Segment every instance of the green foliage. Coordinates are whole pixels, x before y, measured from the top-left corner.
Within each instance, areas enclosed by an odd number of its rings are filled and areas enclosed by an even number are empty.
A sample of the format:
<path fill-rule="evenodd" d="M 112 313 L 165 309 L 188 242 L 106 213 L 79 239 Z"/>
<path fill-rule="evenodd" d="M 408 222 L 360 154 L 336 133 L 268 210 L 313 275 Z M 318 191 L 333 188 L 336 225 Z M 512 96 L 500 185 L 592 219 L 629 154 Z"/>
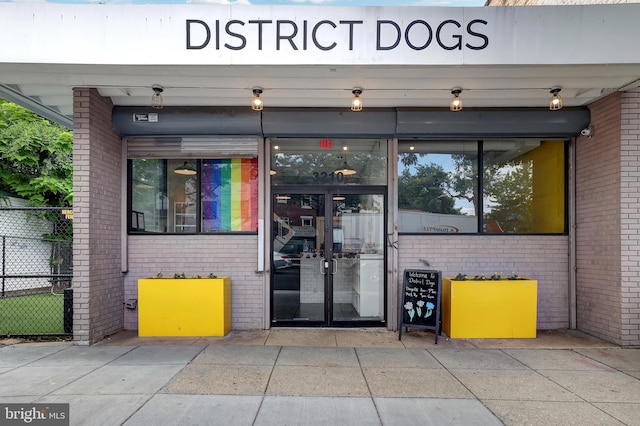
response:
<path fill-rule="evenodd" d="M 452 280 L 459 281 L 465 281 L 467 280 L 480 281 L 491 280 L 489 281 L 512 280 L 523 280 L 526 278 L 521 277 L 514 272 L 511 273 L 511 275 L 507 276 L 502 275 L 502 272 L 496 272 L 489 277 L 486 277 L 484 273 L 475 275 L 471 278 L 465 274 L 459 272 Z"/>
<path fill-rule="evenodd" d="M 366 175 L 370 181 L 374 181 L 384 175 L 386 168 L 386 161 L 379 156 L 368 153 L 356 153 L 347 155 L 335 154 L 330 152 L 324 152 L 278 155 L 272 156 L 272 167 L 277 170 L 287 170 L 287 180 L 279 183 L 298 184 L 335 183 L 336 176 L 332 176 L 335 169 L 342 168 L 345 160 L 350 167 L 358 171 L 356 179 Z M 279 175 L 273 179 L 286 179 Z"/>
<path fill-rule="evenodd" d="M 440 165 L 432 164 L 425 165 L 417 165 L 412 173 L 407 167 L 399 177 L 398 204 L 400 209 L 417 210 L 433 213 L 450 214 L 462 214 L 459 209 L 454 206 L 456 200 L 448 192 L 449 176 Z"/>
<path fill-rule="evenodd" d="M 218 276 L 212 273 L 211 273 L 206 276 L 200 275 L 201 274 L 197 274 L 190 276 L 186 275 L 184 272 L 180 273 L 176 273 L 172 276 L 165 276 L 162 272 L 158 272 L 153 278 L 164 279 L 206 279 L 204 278 L 214 279 Z"/>
<path fill-rule="evenodd" d="M 485 196 L 491 201 L 491 211 L 485 215 L 485 221 L 493 220 L 499 223 L 504 232 L 530 232 L 534 229 L 532 208 L 533 204 L 533 163 L 525 161 L 515 161 L 499 167 L 488 167 L 485 176 Z"/>
<path fill-rule="evenodd" d="M 17 195 L 26 199 L 30 205 L 70 206 L 72 202 L 72 174 L 73 170 L 72 157 L 73 134 L 69 129 L 47 120 L 24 108 L 4 100 L 0 99 L 0 190 Z"/>
<path fill-rule="evenodd" d="M 477 156 L 465 154 L 456 154 L 451 156 L 455 166 L 455 170 L 451 177 L 451 187 L 449 191 L 454 198 L 463 199 L 473 204 L 476 217 L 479 211 L 479 201 L 478 196 L 479 192 L 478 183 L 478 163 Z"/>
<path fill-rule="evenodd" d="M 494 222 L 498 224 L 503 232 L 514 233 L 519 232 L 526 233 L 534 231 L 533 218 L 533 162 L 518 158 L 507 162 L 493 163 L 487 158 L 482 169 L 483 188 L 480 192 L 478 174 L 478 159 L 476 155 L 462 154 L 452 154 L 453 170 L 447 173 L 442 166 L 434 163 L 422 164 L 421 159 L 427 155 L 423 153 L 401 153 L 400 162 L 406 166 L 412 166 L 412 170 L 405 168 L 399 177 L 398 204 L 400 209 L 414 209 L 431 213 L 462 214 L 459 208 L 454 207 L 456 200 L 464 200 L 474 205 L 475 216 L 479 215 L 481 202 L 484 202 L 484 223 Z"/>

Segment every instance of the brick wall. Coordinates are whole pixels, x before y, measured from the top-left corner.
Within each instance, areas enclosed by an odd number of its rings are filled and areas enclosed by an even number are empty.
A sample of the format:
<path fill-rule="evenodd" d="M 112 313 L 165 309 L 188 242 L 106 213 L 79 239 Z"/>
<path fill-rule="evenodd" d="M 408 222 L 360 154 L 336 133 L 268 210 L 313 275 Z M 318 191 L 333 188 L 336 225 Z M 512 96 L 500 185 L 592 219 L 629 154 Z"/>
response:
<path fill-rule="evenodd" d="M 74 185 L 74 244 L 73 248 L 74 262 L 74 339 L 77 344 L 91 344 L 123 328 L 123 282 L 120 263 L 121 185 L 120 177 L 122 172 L 121 141 L 114 132 L 111 123 L 112 103 L 106 98 L 101 98 L 95 89 L 74 89 L 74 143 L 73 147 Z"/>
<path fill-rule="evenodd" d="M 621 144 L 620 134 L 621 118 L 620 112 L 621 93 L 615 93 L 590 105 L 592 125 L 595 129 L 595 135 L 590 139 L 579 137 L 576 144 L 576 264 L 577 329 L 618 344 L 622 343 L 620 331 L 621 307 L 620 303 L 621 273 Z"/>
<path fill-rule="evenodd" d="M 265 281 L 264 274 L 257 272 L 257 235 L 164 235 L 158 236 L 136 235 L 128 237 L 128 272 L 125 277 L 125 299 L 137 299 L 137 278 L 153 276 L 160 272 L 164 275 L 171 275 L 178 273 L 206 275 L 210 274 L 231 276 L 232 298 L 232 329 L 260 329 L 264 327 L 263 320 L 266 314 L 265 298 L 269 288 Z M 125 329 L 138 330 L 137 310 L 127 310 L 125 312 Z"/>
<path fill-rule="evenodd" d="M 489 274 L 498 271 L 508 274 L 512 271 L 539 280 L 538 329 L 568 328 L 568 240 L 567 236 L 489 237 L 465 236 L 401 236 L 399 244 L 399 271 L 395 285 L 390 286 L 390 292 L 398 292 L 402 279 L 402 270 L 409 268 L 433 268 L 442 270 L 444 275 L 454 275 L 460 272 L 473 273 L 477 271 Z M 195 236 L 129 236 L 129 270 L 125 278 L 125 299 L 137 299 L 137 278 L 152 276 L 159 272 L 169 276 L 176 272 L 227 275 L 232 276 L 232 324 L 234 329 L 250 329 L 263 328 L 263 319 L 266 314 L 265 298 L 269 290 L 264 274 L 256 273 L 257 236 L 224 235 L 218 236 L 199 235 Z M 125 329 L 137 329 L 137 311 L 127 310 L 125 314 Z M 423 261 L 428 261 L 431 266 L 427 267 Z"/>
<path fill-rule="evenodd" d="M 620 343 L 624 346 L 640 346 L 640 177 L 640 88 L 634 91 L 621 94 L 621 189 L 620 213 L 621 217 L 621 283 L 620 292 L 621 328 Z"/>
<path fill-rule="evenodd" d="M 568 236 L 459 236 L 436 235 L 432 236 L 399 236 L 399 256 L 397 281 L 391 291 L 396 291 L 400 288 L 404 269 L 430 269 L 441 270 L 444 276 L 454 276 L 459 273 L 470 275 L 484 273 L 490 275 L 497 271 L 506 274 L 514 273 L 538 280 L 537 329 L 554 329 L 567 328 L 569 324 L 568 276 L 569 255 Z"/>

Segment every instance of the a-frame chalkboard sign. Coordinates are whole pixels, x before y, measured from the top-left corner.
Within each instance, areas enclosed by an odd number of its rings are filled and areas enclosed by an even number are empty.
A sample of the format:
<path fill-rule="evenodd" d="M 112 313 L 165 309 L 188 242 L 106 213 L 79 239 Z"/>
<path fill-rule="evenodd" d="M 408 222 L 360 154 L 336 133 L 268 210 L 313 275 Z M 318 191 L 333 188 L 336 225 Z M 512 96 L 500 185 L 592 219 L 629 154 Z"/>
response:
<path fill-rule="evenodd" d="M 442 274 L 441 271 L 431 270 L 408 270 L 404 270 L 404 275 L 402 289 L 402 303 L 400 307 L 399 323 L 399 339 L 401 340 L 403 327 L 430 329 L 435 330 L 435 343 L 437 343 L 441 325 L 441 314 L 440 316 L 441 302 Z"/>

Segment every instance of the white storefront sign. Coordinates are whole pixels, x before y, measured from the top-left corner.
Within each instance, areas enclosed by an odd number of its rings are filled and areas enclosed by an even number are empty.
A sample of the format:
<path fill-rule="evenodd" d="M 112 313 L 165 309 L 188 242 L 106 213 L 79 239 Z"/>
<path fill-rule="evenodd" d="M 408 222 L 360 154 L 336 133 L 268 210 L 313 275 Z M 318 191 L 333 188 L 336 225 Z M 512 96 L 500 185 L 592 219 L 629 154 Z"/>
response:
<path fill-rule="evenodd" d="M 246 64 L 283 65 L 331 65 L 376 64 L 441 65 L 506 64 L 554 64 L 559 57 L 566 64 L 621 63 L 638 63 L 640 55 L 636 45 L 640 35 L 637 19 L 640 14 L 640 4 L 540 7 L 492 7 L 470 8 L 408 7 L 325 7 L 186 5 L 78 5 L 19 3 L 0 3 L 0 38 L 3 42 L 0 62 L 12 63 L 230 65 Z"/>

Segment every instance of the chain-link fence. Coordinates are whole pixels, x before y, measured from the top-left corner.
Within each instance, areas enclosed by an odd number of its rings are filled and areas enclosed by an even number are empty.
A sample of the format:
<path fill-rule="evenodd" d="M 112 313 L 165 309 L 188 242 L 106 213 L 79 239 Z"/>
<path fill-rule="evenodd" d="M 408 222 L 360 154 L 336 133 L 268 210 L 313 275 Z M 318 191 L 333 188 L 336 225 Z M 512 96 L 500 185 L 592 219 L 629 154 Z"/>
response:
<path fill-rule="evenodd" d="M 72 307 L 73 293 L 71 288 L 73 263 L 72 258 L 72 212 L 70 208 L 0 208 L 1 263 L 0 304 L 0 336 L 49 336 L 70 335 L 72 331 Z"/>

